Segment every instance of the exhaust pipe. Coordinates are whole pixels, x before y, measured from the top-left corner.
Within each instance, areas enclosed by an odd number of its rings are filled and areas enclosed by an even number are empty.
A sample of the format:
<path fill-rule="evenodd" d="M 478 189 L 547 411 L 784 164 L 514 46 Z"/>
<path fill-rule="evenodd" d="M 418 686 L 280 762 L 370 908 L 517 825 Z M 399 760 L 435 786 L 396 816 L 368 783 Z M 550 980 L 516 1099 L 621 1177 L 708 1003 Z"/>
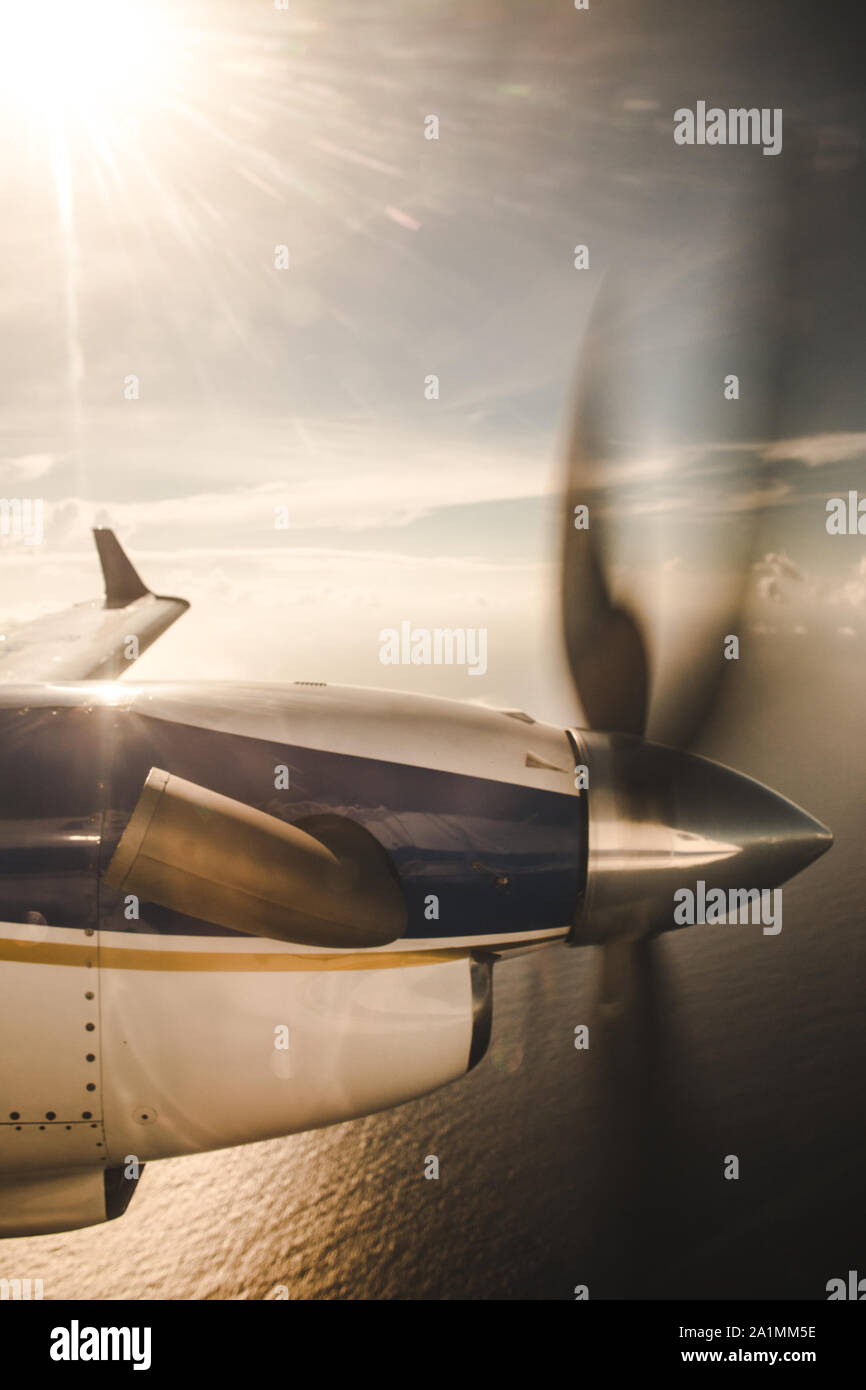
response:
<path fill-rule="evenodd" d="M 103 877 L 110 887 L 176 911 L 252 935 L 304 945 L 339 949 L 368 948 L 387 944 L 405 934 L 407 912 L 403 893 L 385 849 L 362 826 L 342 816 L 316 817 L 316 836 L 238 801 L 153 767 Z"/>

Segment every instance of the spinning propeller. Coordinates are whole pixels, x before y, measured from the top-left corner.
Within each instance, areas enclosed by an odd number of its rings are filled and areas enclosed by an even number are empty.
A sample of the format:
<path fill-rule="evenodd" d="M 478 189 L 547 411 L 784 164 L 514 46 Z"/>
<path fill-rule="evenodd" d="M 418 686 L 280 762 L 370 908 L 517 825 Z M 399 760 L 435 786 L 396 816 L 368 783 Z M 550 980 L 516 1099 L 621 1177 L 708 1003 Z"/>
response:
<path fill-rule="evenodd" d="M 770 180 L 760 217 L 742 215 L 730 237 L 697 251 L 673 237 L 654 247 L 655 262 L 617 272 L 602 289 L 589 326 L 567 455 L 563 517 L 562 620 L 569 669 L 589 732 L 573 730 L 577 763 L 586 765 L 589 836 L 586 895 L 570 940 L 600 947 L 590 1042 L 596 1070 L 606 1176 L 635 1215 L 643 1209 L 661 1125 L 665 1021 L 669 1014 L 655 936 L 674 927 L 674 892 L 700 880 L 724 890 L 774 889 L 829 848 L 833 837 L 820 823 L 770 789 L 689 752 L 722 694 L 726 672 L 725 642 L 739 633 L 762 495 L 761 453 L 778 432 L 792 332 L 789 308 L 793 283 L 793 179 L 789 171 Z M 681 549 L 689 560 L 675 571 Z"/>

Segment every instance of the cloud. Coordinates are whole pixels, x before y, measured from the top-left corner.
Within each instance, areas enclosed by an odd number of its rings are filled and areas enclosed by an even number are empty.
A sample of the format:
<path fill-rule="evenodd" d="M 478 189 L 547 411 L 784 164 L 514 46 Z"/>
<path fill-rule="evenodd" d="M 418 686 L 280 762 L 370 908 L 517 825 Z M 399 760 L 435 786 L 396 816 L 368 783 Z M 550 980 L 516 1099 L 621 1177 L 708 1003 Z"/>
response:
<path fill-rule="evenodd" d="M 804 577 L 803 573 L 789 557 L 783 553 L 768 552 L 763 558 L 754 564 L 753 568 L 757 575 L 757 593 L 759 598 L 774 602 L 783 602 L 783 587 L 781 581 L 790 579 L 802 584 Z"/>
<path fill-rule="evenodd" d="M 771 575 L 766 575 L 759 578 L 757 584 L 757 591 L 759 598 L 775 602 L 781 602 L 782 598 L 781 591 L 777 579 Z"/>
<path fill-rule="evenodd" d="M 801 571 L 789 557 L 783 553 L 767 552 L 762 563 L 770 569 L 773 574 L 790 578 L 802 582 L 804 577 Z"/>
<path fill-rule="evenodd" d="M 866 556 L 863 556 L 854 568 L 853 576 L 845 580 L 831 591 L 829 598 L 830 603 L 839 603 L 858 608 L 866 604 Z"/>
<path fill-rule="evenodd" d="M 537 452 L 527 456 L 520 447 L 414 442 L 400 437 L 376 450 L 367 439 L 354 436 L 344 441 L 310 439 L 293 451 L 286 445 L 280 458 L 249 459 L 240 466 L 236 456 L 231 471 L 214 470 L 216 484 L 180 495 L 171 491 L 168 478 L 157 483 L 161 493 L 108 501 L 117 486 L 115 476 L 89 477 L 92 499 L 85 502 L 69 497 L 46 502 L 46 536 L 53 543 L 56 520 L 60 545 L 65 543 L 69 518 L 77 507 L 83 537 L 89 524 L 108 524 L 129 534 L 148 526 L 173 540 L 195 538 L 201 544 L 272 544 L 311 529 L 346 535 L 377 529 L 398 529 L 445 508 L 538 498 L 553 492 L 557 461 L 549 451 L 539 467 Z M 275 529 L 276 508 L 287 509 L 288 529 Z"/>
<path fill-rule="evenodd" d="M 846 433 L 828 433 L 785 440 L 761 448 L 762 458 L 769 460 L 797 460 L 811 467 L 816 467 L 846 461 L 866 454 L 866 432 L 850 432 Z"/>
<path fill-rule="evenodd" d="M 724 510 L 735 512 L 744 512 L 759 511 L 767 507 L 778 505 L 791 494 L 791 487 L 780 480 L 764 488 L 758 488 L 734 496 L 726 502 L 707 501 L 707 510 L 715 511 Z"/>
<path fill-rule="evenodd" d="M 798 606 L 802 611 L 797 617 L 810 616 L 816 628 L 824 628 L 827 623 L 827 609 L 866 609 L 866 556 L 862 557 L 837 580 L 803 570 L 784 553 L 769 552 L 753 565 L 755 580 L 755 593 L 759 602 L 777 604 L 789 602 L 795 597 L 794 584 L 799 586 L 796 595 Z M 836 628 L 837 634 L 847 637 L 856 635 L 853 628 L 842 626 Z M 799 621 L 791 630 L 794 635 L 803 635 L 808 629 Z"/>
<path fill-rule="evenodd" d="M 604 488 L 612 497 L 622 490 L 629 513 L 635 515 L 674 511 L 688 507 L 696 513 L 721 513 L 754 512 L 798 501 L 804 489 L 795 474 L 762 482 L 760 475 L 764 463 L 799 463 L 811 468 L 866 457 L 866 431 L 802 436 L 774 442 L 756 441 L 733 443 L 715 441 L 659 448 L 650 453 L 641 453 L 622 443 L 600 467 Z M 623 507 L 617 495 L 616 506 Z M 738 479 L 743 486 L 736 490 Z"/>
<path fill-rule="evenodd" d="M 0 475 L 23 481 L 35 480 L 46 475 L 61 461 L 60 457 L 52 453 L 35 453 L 14 457 L 7 457 L 0 459 Z"/>

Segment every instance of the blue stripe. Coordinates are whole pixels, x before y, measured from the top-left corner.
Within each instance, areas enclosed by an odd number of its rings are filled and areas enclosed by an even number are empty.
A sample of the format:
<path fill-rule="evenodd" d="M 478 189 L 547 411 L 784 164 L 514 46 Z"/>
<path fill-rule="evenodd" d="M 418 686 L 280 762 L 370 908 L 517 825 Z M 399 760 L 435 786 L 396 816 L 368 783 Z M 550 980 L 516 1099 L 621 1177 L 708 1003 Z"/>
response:
<path fill-rule="evenodd" d="M 407 898 L 409 938 L 482 937 L 486 934 L 560 929 L 571 922 L 582 886 L 585 857 L 585 801 L 578 797 L 484 779 L 202 729 L 119 710 L 0 711 L 0 911 L 6 920 L 26 920 L 27 911 L 41 912 L 51 924 L 84 928 L 94 924 L 97 876 L 110 859 L 151 766 L 158 766 L 293 824 L 323 814 L 347 816 L 364 826 L 390 853 Z M 125 920 L 122 897 L 99 881 L 100 927 L 117 931 L 220 937 L 245 935 L 143 902 L 139 922 Z M 290 768 L 290 790 L 274 791 L 274 767 L 282 763 Z M 430 915 L 430 897 L 438 898 L 438 919 Z M 101 846 L 88 838 L 101 830 Z"/>

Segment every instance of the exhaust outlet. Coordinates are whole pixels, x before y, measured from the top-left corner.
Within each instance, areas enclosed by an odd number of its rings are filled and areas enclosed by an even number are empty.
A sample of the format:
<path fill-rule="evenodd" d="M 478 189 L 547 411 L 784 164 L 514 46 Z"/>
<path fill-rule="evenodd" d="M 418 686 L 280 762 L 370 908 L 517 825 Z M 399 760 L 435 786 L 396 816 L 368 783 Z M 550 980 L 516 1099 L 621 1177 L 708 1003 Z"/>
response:
<path fill-rule="evenodd" d="M 238 801 L 153 767 L 103 877 L 110 887 L 171 909 L 252 935 L 305 945 L 339 949 L 376 947 L 397 939 L 405 933 L 407 911 L 403 894 L 385 849 L 361 826 L 345 817 L 323 817 L 321 838 Z"/>

